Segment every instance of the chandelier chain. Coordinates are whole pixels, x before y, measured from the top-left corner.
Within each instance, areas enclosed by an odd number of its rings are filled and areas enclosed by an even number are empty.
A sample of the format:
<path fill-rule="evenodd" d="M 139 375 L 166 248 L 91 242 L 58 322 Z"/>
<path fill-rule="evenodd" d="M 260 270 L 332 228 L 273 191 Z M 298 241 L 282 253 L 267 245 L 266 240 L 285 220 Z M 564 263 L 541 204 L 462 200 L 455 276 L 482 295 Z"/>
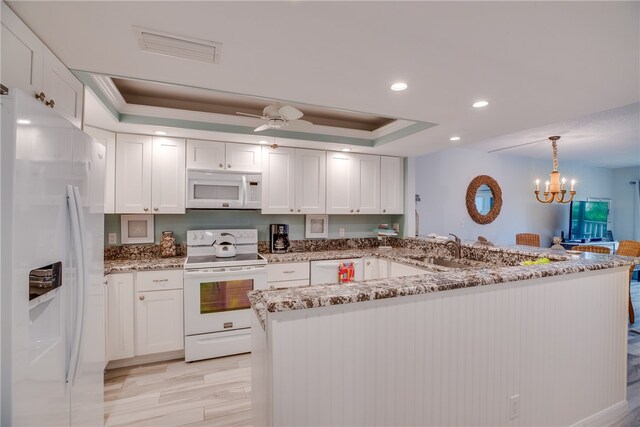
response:
<path fill-rule="evenodd" d="M 553 171 L 556 172 L 558 171 L 558 153 L 557 144 L 555 140 L 552 141 L 553 155 Z"/>

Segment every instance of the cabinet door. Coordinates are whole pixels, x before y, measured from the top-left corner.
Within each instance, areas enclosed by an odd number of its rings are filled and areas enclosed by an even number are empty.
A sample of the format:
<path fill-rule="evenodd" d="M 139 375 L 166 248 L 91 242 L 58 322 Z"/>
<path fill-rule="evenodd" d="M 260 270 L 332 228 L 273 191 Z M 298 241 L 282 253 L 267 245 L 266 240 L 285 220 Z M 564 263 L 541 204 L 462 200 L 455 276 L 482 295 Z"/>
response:
<path fill-rule="evenodd" d="M 356 179 L 352 182 L 353 188 L 353 193 L 356 201 L 353 205 L 359 214 L 380 214 L 380 156 L 359 154 L 355 156 L 356 160 L 353 165 L 355 169 L 351 176 Z"/>
<path fill-rule="evenodd" d="M 83 130 L 99 142 L 106 147 L 106 162 L 104 200 L 104 213 L 109 214 L 115 213 L 115 171 L 116 161 L 115 157 L 116 149 L 116 134 L 102 129 L 94 128 L 86 125 Z"/>
<path fill-rule="evenodd" d="M 364 280 L 377 279 L 379 278 L 379 259 L 375 257 L 365 257 L 364 260 Z"/>
<path fill-rule="evenodd" d="M 381 209 L 381 213 L 386 214 L 403 214 L 404 210 L 404 159 L 399 157 L 393 157 L 381 156 L 381 186 L 380 191 Z"/>
<path fill-rule="evenodd" d="M 152 149 L 152 137 L 144 135 L 117 134 L 116 139 L 116 213 L 151 213 Z"/>
<path fill-rule="evenodd" d="M 168 213 L 177 214 L 185 214 L 185 140 L 175 138 L 153 137 L 152 164 L 152 205 L 154 214 L 164 214 Z"/>
<path fill-rule="evenodd" d="M 424 273 L 424 270 L 415 267 L 392 261 L 390 267 L 390 273 L 389 277 L 400 277 L 418 275 Z"/>
<path fill-rule="evenodd" d="M 186 169 L 207 170 L 225 170 L 225 142 L 196 140 L 187 140 Z"/>
<path fill-rule="evenodd" d="M 70 121 L 76 126 L 80 128 L 82 123 L 84 88 L 82 84 L 65 66 L 52 52 L 45 48 L 44 51 L 43 76 L 43 91 L 46 95 L 48 101 L 53 103 L 53 107 L 57 112 Z"/>
<path fill-rule="evenodd" d="M 295 195 L 294 190 L 295 186 L 300 184 L 294 178 L 294 166 L 296 150 L 292 148 L 288 148 L 280 147 L 276 149 L 269 147 L 262 147 L 262 214 L 288 214 L 294 212 L 295 204 Z"/>
<path fill-rule="evenodd" d="M 1 83 L 9 88 L 18 88 L 30 94 L 35 94 L 42 91 L 43 56 L 45 49 L 44 45 L 4 2 L 1 2 L 1 25 L 0 36 L 2 57 L 0 75 Z"/>
<path fill-rule="evenodd" d="M 134 296 L 133 287 L 133 273 L 124 273 L 122 274 L 110 274 L 107 278 L 107 348 L 108 360 L 114 360 L 133 357 L 135 348 L 134 344 L 134 309 L 133 300 Z"/>
<path fill-rule="evenodd" d="M 355 160 L 355 156 L 347 153 L 327 152 L 326 169 L 326 214 L 344 214 L 355 213 L 354 203 L 357 196 L 354 194 L 355 186 L 351 184 L 355 181 L 354 172 L 356 171 L 354 166 Z"/>
<path fill-rule="evenodd" d="M 136 311 L 136 356 L 176 350 L 184 349 L 183 306 L 183 290 L 164 290 L 162 291 L 138 292 L 136 300 L 137 304 Z"/>
<path fill-rule="evenodd" d="M 295 156 L 295 209 L 297 213 L 308 214 L 323 214 L 326 210 L 326 152 L 318 150 L 296 149 Z"/>
<path fill-rule="evenodd" d="M 381 278 L 386 278 L 390 277 L 389 274 L 389 268 L 390 261 L 387 259 L 383 258 L 379 258 L 378 261 L 378 277 Z"/>
<path fill-rule="evenodd" d="M 262 165 L 261 158 L 261 146 L 256 145 L 233 143 L 226 143 L 226 170 L 238 172 L 261 172 Z"/>

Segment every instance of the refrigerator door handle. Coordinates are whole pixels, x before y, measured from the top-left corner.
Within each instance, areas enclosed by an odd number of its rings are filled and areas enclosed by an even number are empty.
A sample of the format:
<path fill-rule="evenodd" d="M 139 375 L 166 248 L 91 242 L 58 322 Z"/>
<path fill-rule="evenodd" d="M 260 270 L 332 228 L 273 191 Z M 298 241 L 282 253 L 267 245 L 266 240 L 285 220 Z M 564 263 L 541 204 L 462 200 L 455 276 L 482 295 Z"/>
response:
<path fill-rule="evenodd" d="M 67 189 L 69 209 L 71 221 L 72 238 L 76 254 L 77 286 L 75 324 L 73 331 L 73 337 L 70 356 L 68 363 L 66 382 L 72 384 L 75 380 L 75 374 L 77 369 L 79 358 L 84 318 L 84 297 L 87 274 L 84 256 L 85 243 L 84 240 L 84 219 L 82 215 L 78 188 L 68 185 Z"/>

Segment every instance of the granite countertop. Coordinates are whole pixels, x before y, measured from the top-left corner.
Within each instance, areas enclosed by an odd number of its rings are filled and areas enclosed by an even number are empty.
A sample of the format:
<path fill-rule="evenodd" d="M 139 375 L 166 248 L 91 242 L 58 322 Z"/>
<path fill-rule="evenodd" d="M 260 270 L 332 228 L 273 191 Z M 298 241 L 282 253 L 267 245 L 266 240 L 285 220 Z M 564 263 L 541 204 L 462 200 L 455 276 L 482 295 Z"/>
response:
<path fill-rule="evenodd" d="M 264 327 L 267 312 L 278 312 L 352 303 L 502 283 L 619 267 L 634 264 L 634 258 L 612 256 L 592 253 L 573 254 L 549 249 L 518 246 L 480 246 L 473 242 L 463 242 L 463 262 L 469 263 L 469 268 L 448 268 L 422 262 L 414 257 L 425 254 L 425 249 L 411 247 L 426 241 L 416 239 L 402 239 L 406 247 L 393 248 L 389 250 L 364 249 L 276 254 L 263 254 L 270 263 L 281 262 L 298 262 L 318 260 L 354 258 L 366 256 L 378 256 L 425 269 L 424 273 L 413 276 L 370 280 L 345 284 L 333 284 L 269 290 L 256 290 L 249 292 L 250 301 Z M 430 245 L 429 255 L 445 258 L 451 258 L 446 247 L 440 242 L 427 240 L 426 244 Z M 546 264 L 521 266 L 521 260 L 547 257 L 553 262 Z"/>
<path fill-rule="evenodd" d="M 127 259 L 105 260 L 104 263 L 104 274 L 135 271 L 148 270 L 177 269 L 182 269 L 187 258 L 183 256 L 162 258 L 157 257 L 137 259 Z"/>

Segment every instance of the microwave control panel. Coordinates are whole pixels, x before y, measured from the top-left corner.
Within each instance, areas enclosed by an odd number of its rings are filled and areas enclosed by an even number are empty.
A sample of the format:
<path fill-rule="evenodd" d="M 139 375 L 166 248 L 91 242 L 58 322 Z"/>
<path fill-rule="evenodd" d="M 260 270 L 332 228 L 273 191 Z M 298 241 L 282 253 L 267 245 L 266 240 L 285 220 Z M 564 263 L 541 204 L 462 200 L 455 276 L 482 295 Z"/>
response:
<path fill-rule="evenodd" d="M 248 182 L 247 183 L 247 200 L 250 202 L 259 202 L 260 200 L 260 189 L 259 182 L 254 181 L 250 181 Z"/>

